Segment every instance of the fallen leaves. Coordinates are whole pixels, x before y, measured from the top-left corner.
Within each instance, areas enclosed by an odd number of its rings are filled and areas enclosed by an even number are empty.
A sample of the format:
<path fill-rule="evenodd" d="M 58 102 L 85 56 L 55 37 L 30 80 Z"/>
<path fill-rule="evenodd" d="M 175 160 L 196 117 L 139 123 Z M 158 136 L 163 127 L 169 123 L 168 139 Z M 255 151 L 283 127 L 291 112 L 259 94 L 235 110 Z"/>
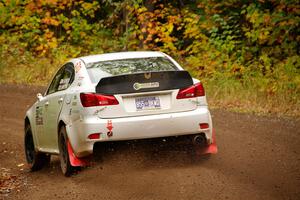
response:
<path fill-rule="evenodd" d="M 19 191 L 22 186 L 27 185 L 27 182 L 22 175 L 17 175 L 12 173 L 10 169 L 5 168 L 1 168 L 0 173 L 0 195 L 2 195 L 6 196 L 14 190 Z M 21 163 L 23 164 L 22 166 L 25 164 Z"/>
<path fill-rule="evenodd" d="M 16 166 L 20 167 L 24 166 L 24 163 L 21 163 Z"/>

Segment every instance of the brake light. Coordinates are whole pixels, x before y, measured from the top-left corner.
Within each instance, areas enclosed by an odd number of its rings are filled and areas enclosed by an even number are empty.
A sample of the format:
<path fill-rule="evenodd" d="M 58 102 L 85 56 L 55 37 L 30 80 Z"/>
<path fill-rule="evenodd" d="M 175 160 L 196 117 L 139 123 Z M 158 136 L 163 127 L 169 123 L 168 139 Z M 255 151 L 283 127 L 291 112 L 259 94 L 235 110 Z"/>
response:
<path fill-rule="evenodd" d="M 202 96 L 205 96 L 205 91 L 203 86 L 202 83 L 199 82 L 199 83 L 193 85 L 187 88 L 181 89 L 179 91 L 176 98 L 179 99 L 190 98 Z"/>
<path fill-rule="evenodd" d="M 117 105 L 119 104 L 118 100 L 112 95 L 104 95 L 92 93 L 81 93 L 80 96 L 81 102 L 84 107 L 100 106 Z"/>

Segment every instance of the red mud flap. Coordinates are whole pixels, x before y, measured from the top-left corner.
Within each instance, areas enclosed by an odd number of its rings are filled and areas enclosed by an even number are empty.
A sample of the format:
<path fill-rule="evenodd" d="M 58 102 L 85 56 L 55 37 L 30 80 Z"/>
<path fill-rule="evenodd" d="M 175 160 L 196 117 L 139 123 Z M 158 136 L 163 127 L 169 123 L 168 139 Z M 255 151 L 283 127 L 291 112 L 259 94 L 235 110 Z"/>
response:
<path fill-rule="evenodd" d="M 74 153 L 71 145 L 69 141 L 67 143 L 68 148 L 68 152 L 70 161 L 70 164 L 74 167 L 82 167 L 89 166 L 90 164 L 91 157 L 90 156 L 82 158 L 80 158 L 76 157 Z"/>
<path fill-rule="evenodd" d="M 216 154 L 218 152 L 217 143 L 216 145 L 215 129 L 213 129 L 212 134 L 213 143 L 205 147 L 200 148 L 196 148 L 196 153 L 197 155 L 212 154 Z"/>

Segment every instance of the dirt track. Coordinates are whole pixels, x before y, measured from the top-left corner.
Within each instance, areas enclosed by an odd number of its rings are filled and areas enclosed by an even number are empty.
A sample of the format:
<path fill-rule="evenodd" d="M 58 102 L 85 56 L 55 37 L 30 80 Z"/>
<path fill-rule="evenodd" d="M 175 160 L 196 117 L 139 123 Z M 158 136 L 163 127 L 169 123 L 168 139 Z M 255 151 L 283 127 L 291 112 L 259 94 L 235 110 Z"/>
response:
<path fill-rule="evenodd" d="M 212 111 L 214 125 L 216 129 L 219 153 L 208 158 L 193 159 L 189 150 L 160 145 L 154 148 L 151 144 L 140 142 L 132 144 L 119 144 L 106 151 L 102 161 L 97 161 L 93 166 L 83 170 L 70 178 L 65 178 L 60 171 L 58 159 L 53 155 L 50 166 L 38 172 L 31 173 L 26 167 L 23 150 L 23 118 L 25 111 L 35 100 L 36 92 L 42 92 L 42 88 L 19 86 L 0 86 L 0 199 L 83 199 L 210 199 L 300 199 L 300 121 L 273 117 L 260 117 L 252 115 L 231 113 L 220 110 Z"/>

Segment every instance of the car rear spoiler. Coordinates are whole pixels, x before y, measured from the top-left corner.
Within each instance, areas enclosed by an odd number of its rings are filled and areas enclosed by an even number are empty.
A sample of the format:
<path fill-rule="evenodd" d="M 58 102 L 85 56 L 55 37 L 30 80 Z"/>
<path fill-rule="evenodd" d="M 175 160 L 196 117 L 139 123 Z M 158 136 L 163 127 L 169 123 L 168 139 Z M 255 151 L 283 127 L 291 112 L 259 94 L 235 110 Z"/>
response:
<path fill-rule="evenodd" d="M 168 90 L 177 89 L 181 89 L 193 85 L 193 81 L 191 75 L 186 71 L 160 71 L 158 72 L 149 72 L 141 73 L 127 74 L 115 76 L 105 77 L 100 80 L 96 87 L 96 93 L 106 94 L 109 95 L 120 94 L 135 93 L 155 91 Z"/>

